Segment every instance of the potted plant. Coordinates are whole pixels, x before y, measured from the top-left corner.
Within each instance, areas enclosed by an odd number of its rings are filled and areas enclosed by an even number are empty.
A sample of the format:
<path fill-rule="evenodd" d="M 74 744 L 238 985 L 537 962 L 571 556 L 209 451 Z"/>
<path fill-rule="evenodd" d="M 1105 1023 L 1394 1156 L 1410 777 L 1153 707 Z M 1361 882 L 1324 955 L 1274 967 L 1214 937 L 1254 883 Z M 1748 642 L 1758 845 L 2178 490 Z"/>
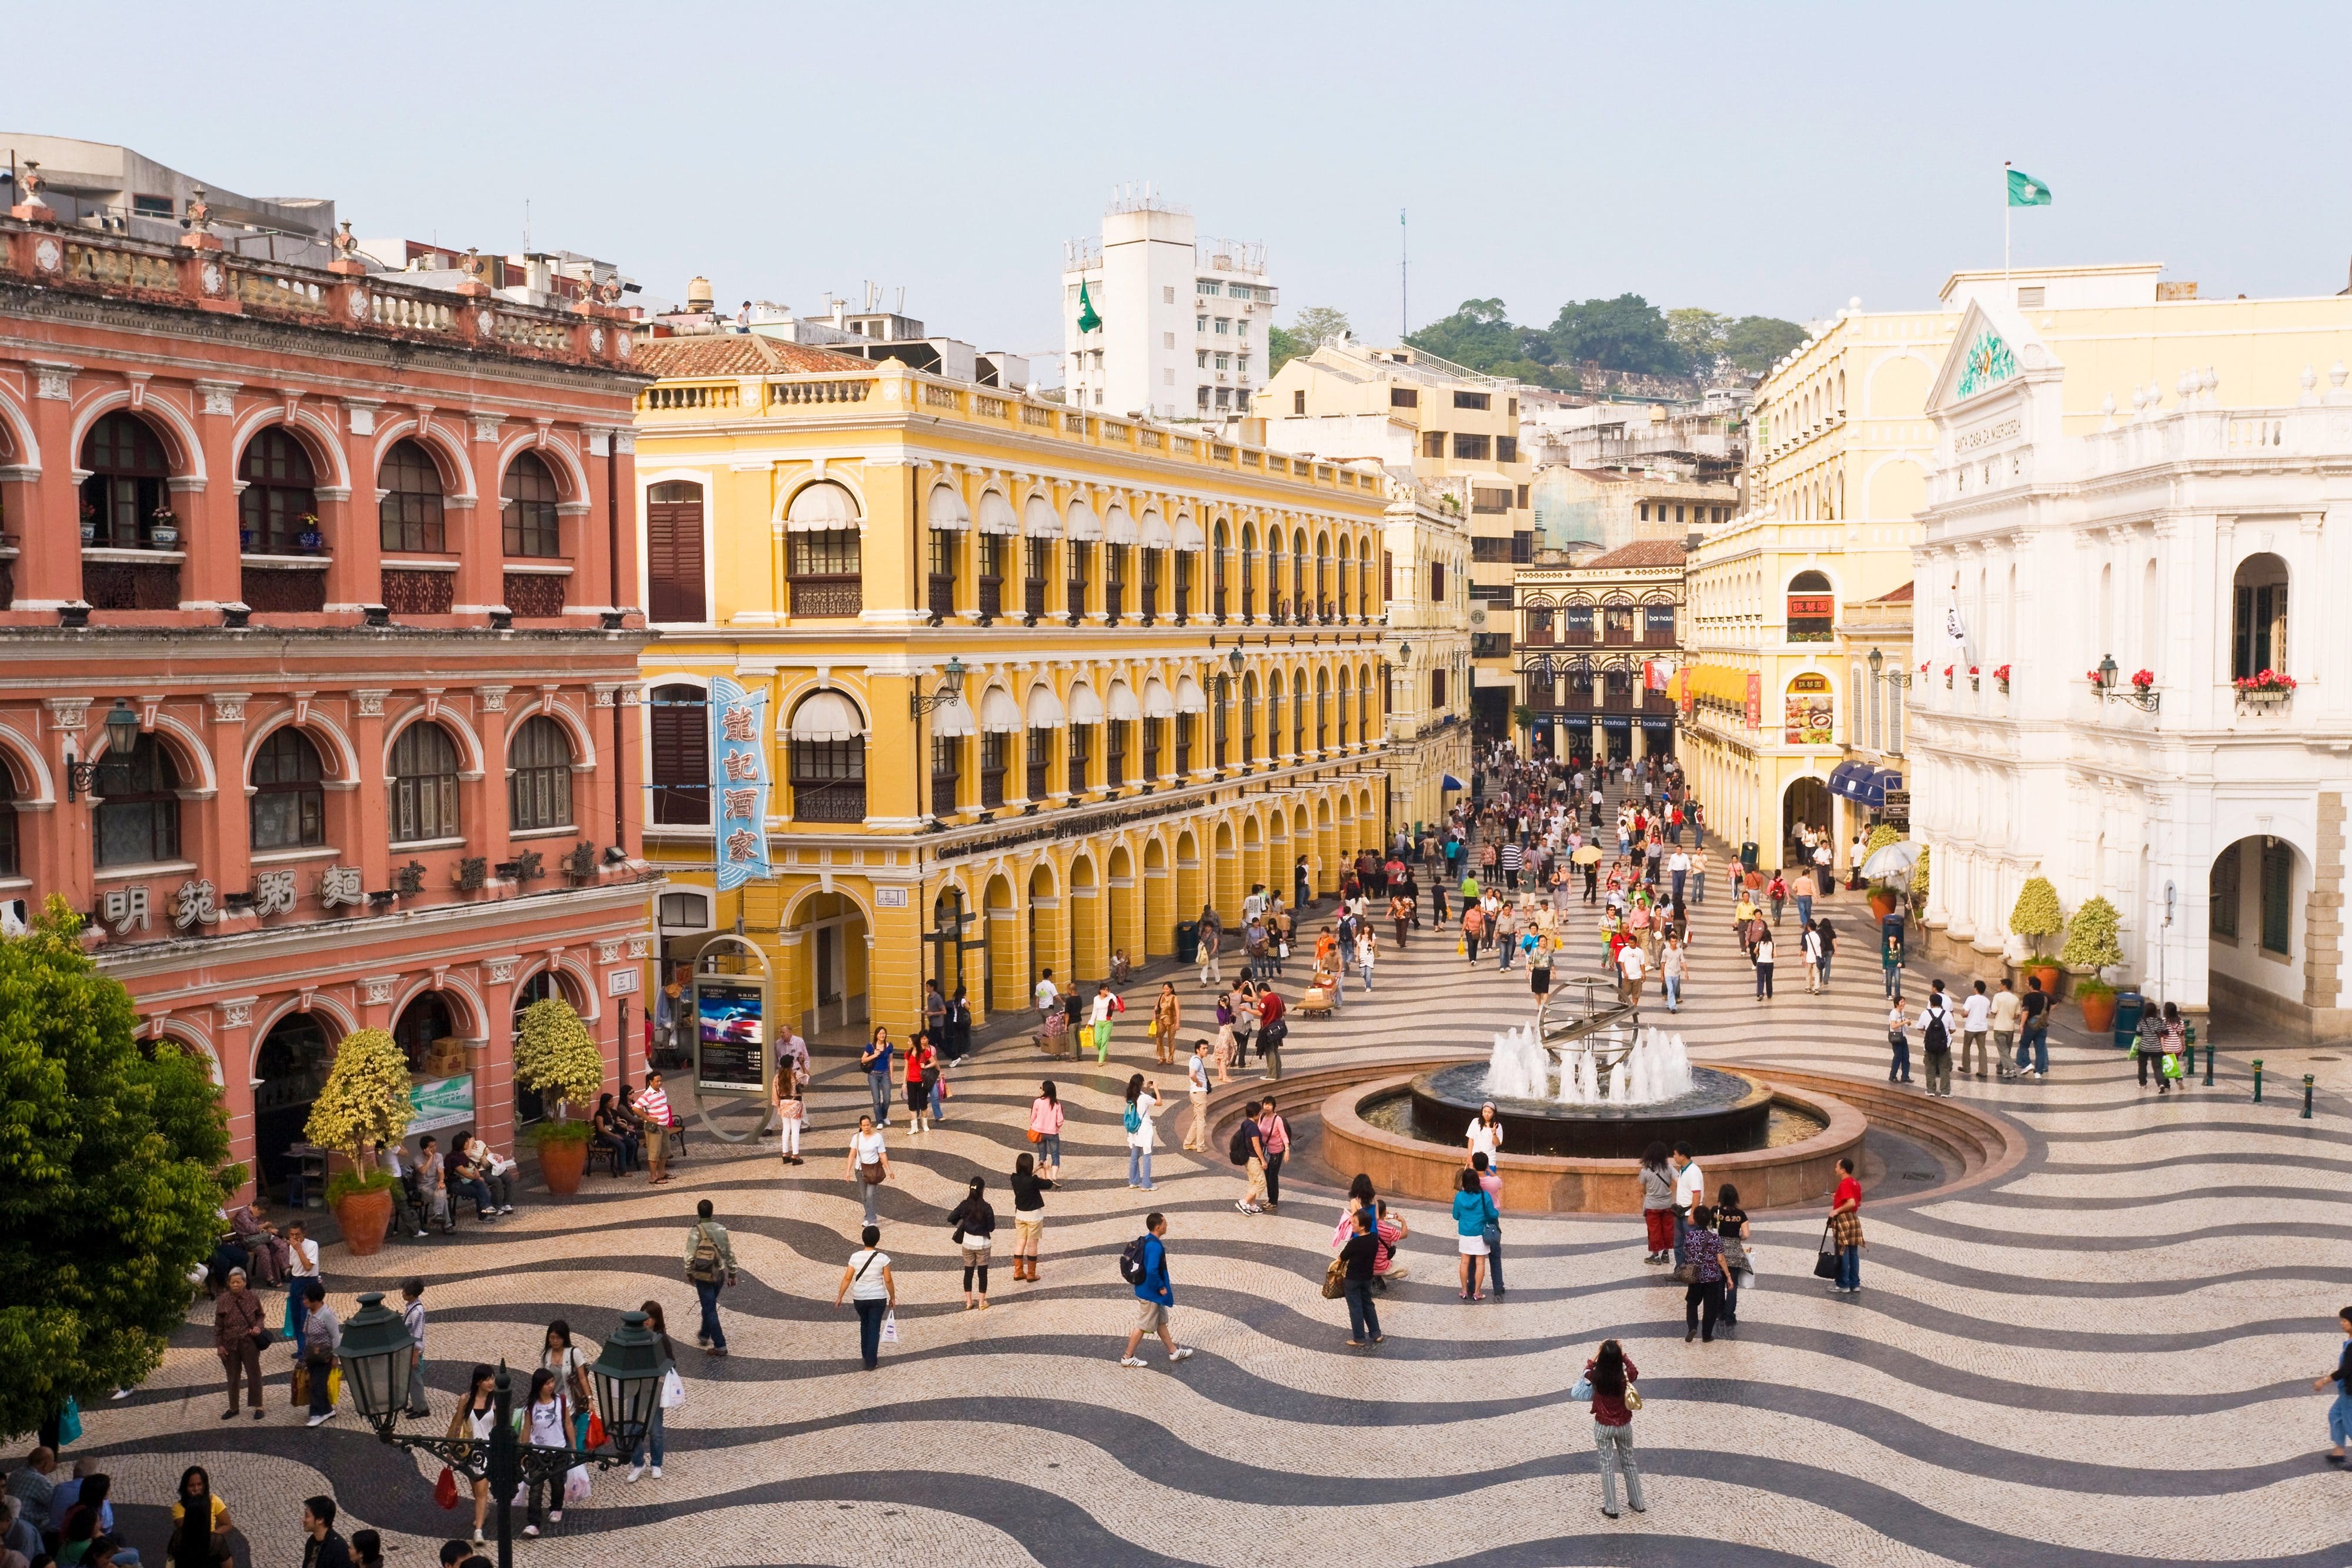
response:
<path fill-rule="evenodd" d="M 150 540 L 155 547 L 171 548 L 178 544 L 180 537 L 175 512 L 167 504 L 155 508 L 150 515 Z"/>
<path fill-rule="evenodd" d="M 1900 901 L 1900 896 L 1890 883 L 1882 880 L 1872 884 L 1867 896 L 1870 906 L 1876 920 L 1883 922 Z M 1886 846 L 1900 841 L 1902 835 L 1891 825 L 1883 823 L 1873 829 L 1865 846 L 1864 862 Z"/>
<path fill-rule="evenodd" d="M 2144 668 L 2134 673 L 2131 677 L 2131 684 L 2137 691 L 2145 694 L 2156 685 L 2156 678 L 2150 670 Z"/>
<path fill-rule="evenodd" d="M 2006 694 L 2010 691 L 2011 667 L 2008 663 L 1996 667 L 1992 674 L 2000 693 Z"/>
<path fill-rule="evenodd" d="M 303 553 L 316 555 L 323 549 L 323 537 L 320 518 L 314 514 L 303 514 L 299 520 L 302 526 L 297 538 L 298 546 Z"/>
<path fill-rule="evenodd" d="M 550 1192 L 558 1195 L 576 1194 L 583 1176 L 592 1124 L 568 1117 L 571 1103 L 590 1103 L 604 1079 L 602 1053 L 576 1012 L 561 998 L 549 998 L 530 1005 L 520 1016 L 514 1049 L 516 1082 L 541 1096 L 553 1109 L 551 1117 L 534 1128 L 533 1138 Z"/>
<path fill-rule="evenodd" d="M 95 540 L 99 513 L 98 507 L 94 502 L 85 501 L 81 504 L 79 528 L 81 543 L 86 547 L 92 545 Z"/>
<path fill-rule="evenodd" d="M 2082 1006 L 2085 1029 L 2094 1033 L 2103 1033 L 2111 1027 L 2115 1009 L 2114 989 L 2104 981 L 2103 971 L 2123 962 L 2117 934 L 2119 916 L 2114 905 L 2103 897 L 2094 895 L 2079 907 L 2068 925 L 2066 940 L 2059 961 L 2084 977 L 2077 982 L 2074 992 Z"/>
<path fill-rule="evenodd" d="M 2047 878 L 2038 875 L 2026 880 L 2012 908 L 2009 925 L 2012 933 L 2028 940 L 2033 956 L 2020 966 L 2021 975 L 2039 978 L 2043 994 L 2054 999 L 2057 993 L 2059 965 L 2042 956 L 2042 941 L 2063 929 L 2063 917 L 2054 886 Z"/>
<path fill-rule="evenodd" d="M 387 1172 L 358 1166 L 362 1148 L 379 1148 L 402 1139 L 413 1114 L 407 1055 L 388 1031 L 370 1029 L 356 1031 L 340 1042 L 327 1079 L 312 1106 L 304 1134 L 309 1143 L 346 1157 L 352 1168 L 338 1173 L 330 1182 L 328 1199 L 354 1256 L 368 1256 L 381 1249 L 391 1222 L 393 1177 Z"/>
<path fill-rule="evenodd" d="M 1914 865 L 1909 884 L 1909 891 L 1913 918 L 1923 921 L 1930 887 L 1930 850 L 1923 844 L 1919 856 Z"/>
<path fill-rule="evenodd" d="M 2095 695 L 2102 693 L 2106 689 L 2106 679 L 2100 669 L 2095 668 L 2086 673 L 2086 677 L 2092 687 Z"/>
<path fill-rule="evenodd" d="M 2283 706 L 2288 701 L 2298 683 L 2284 673 L 2266 668 L 2254 675 L 2237 679 L 2233 682 L 2241 706 L 2263 707 Z"/>
<path fill-rule="evenodd" d="M 240 549 L 242 553 L 252 553 L 257 538 L 257 531 L 250 528 L 240 528 Z"/>
<path fill-rule="evenodd" d="M 1944 668 L 1943 673 L 1944 684 L 1948 689 L 1952 689 L 1955 666 L 1948 664 Z"/>

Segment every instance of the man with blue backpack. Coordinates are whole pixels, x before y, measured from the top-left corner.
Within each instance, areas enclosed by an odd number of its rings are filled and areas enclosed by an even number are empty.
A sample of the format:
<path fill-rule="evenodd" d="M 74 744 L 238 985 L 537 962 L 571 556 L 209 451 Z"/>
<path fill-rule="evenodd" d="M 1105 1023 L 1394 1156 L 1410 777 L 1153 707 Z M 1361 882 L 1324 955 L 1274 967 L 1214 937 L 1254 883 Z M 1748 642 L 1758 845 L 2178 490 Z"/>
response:
<path fill-rule="evenodd" d="M 1139 1305 L 1136 1322 L 1130 1333 L 1120 1364 L 1125 1367 L 1141 1367 L 1148 1364 L 1137 1353 L 1146 1333 L 1156 1333 L 1168 1352 L 1168 1359 L 1172 1364 L 1192 1356 L 1192 1348 L 1178 1346 L 1169 1326 L 1173 1291 L 1169 1277 L 1164 1242 L 1166 1217 L 1156 1210 L 1146 1217 L 1146 1233 L 1129 1243 L 1119 1257 L 1120 1276 L 1131 1285 Z"/>

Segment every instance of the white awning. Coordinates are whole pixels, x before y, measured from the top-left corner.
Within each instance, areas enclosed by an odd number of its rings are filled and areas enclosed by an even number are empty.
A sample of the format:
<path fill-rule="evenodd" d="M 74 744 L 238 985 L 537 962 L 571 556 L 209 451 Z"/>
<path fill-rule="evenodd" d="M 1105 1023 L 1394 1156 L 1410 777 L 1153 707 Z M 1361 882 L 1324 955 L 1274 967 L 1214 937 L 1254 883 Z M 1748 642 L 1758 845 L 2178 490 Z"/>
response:
<path fill-rule="evenodd" d="M 1051 504 L 1043 496 L 1032 496 L 1024 505 L 1023 512 L 1023 533 L 1029 538 L 1057 538 L 1062 535 L 1061 522 Z"/>
<path fill-rule="evenodd" d="M 1181 516 L 1175 522 L 1173 535 L 1173 548 L 1183 552 L 1202 552 L 1206 550 L 1206 542 L 1200 528 L 1190 516 Z"/>
<path fill-rule="evenodd" d="M 860 521 L 855 500 L 845 487 L 826 480 L 806 486 L 793 497 L 786 518 L 789 531 L 830 531 L 859 528 Z"/>
<path fill-rule="evenodd" d="M 1144 716 L 1150 718 L 1166 718 L 1173 716 L 1178 711 L 1173 698 L 1164 683 L 1155 676 L 1148 679 L 1142 696 L 1142 710 Z"/>
<path fill-rule="evenodd" d="M 1142 548 L 1150 549 L 1168 549 L 1172 548 L 1172 538 L 1169 526 L 1156 508 L 1147 508 L 1140 517 L 1139 541 Z"/>
<path fill-rule="evenodd" d="M 1031 690 L 1026 706 L 1026 726 L 1030 728 L 1052 728 L 1066 727 L 1067 719 L 1062 704 L 1049 686 L 1041 684 Z"/>
<path fill-rule="evenodd" d="M 1132 546 L 1138 542 L 1138 534 L 1134 522 L 1122 506 L 1113 501 L 1107 508 L 1103 516 L 1104 540 L 1108 544 Z"/>
<path fill-rule="evenodd" d="M 1102 724 L 1105 717 L 1104 705 L 1089 685 L 1082 681 L 1073 684 L 1070 694 L 1068 706 L 1071 723 L 1078 725 Z"/>
<path fill-rule="evenodd" d="M 805 698 L 793 713 L 789 733 L 792 739 L 801 741 L 837 741 L 856 738 L 863 731 L 863 723 L 856 708 L 842 694 L 830 690 L 821 690 Z"/>
<path fill-rule="evenodd" d="M 971 527 L 971 515 L 958 491 L 950 485 L 940 482 L 931 489 L 927 507 L 927 521 L 931 528 L 961 532 Z"/>
<path fill-rule="evenodd" d="M 982 695 L 980 710 L 980 726 L 987 734 L 1018 733 L 1025 727 L 1021 710 L 1008 692 L 1001 686 L 992 686 Z"/>
<path fill-rule="evenodd" d="M 981 533 L 1012 537 L 1019 534 L 1018 520 L 1009 501 L 1002 492 L 992 489 L 982 493 L 980 498 L 977 527 Z"/>
<path fill-rule="evenodd" d="M 1125 681 L 1114 680 L 1108 689 L 1106 705 L 1108 716 L 1112 721 L 1128 722 L 1139 720 L 1144 716 L 1132 690 Z"/>
<path fill-rule="evenodd" d="M 1084 498 L 1073 498 L 1067 508 L 1067 537 L 1071 541 L 1090 542 L 1100 540 L 1103 531 L 1100 520 L 1088 503 Z"/>
<path fill-rule="evenodd" d="M 961 738 L 972 736 L 977 730 L 975 716 L 971 707 L 963 700 L 959 699 L 940 706 L 931 714 L 932 734 L 939 738 Z"/>
<path fill-rule="evenodd" d="M 1201 687 L 1192 676 L 1185 674 L 1180 677 L 1175 695 L 1175 706 L 1177 713 L 1191 715 L 1204 714 L 1209 706 Z"/>

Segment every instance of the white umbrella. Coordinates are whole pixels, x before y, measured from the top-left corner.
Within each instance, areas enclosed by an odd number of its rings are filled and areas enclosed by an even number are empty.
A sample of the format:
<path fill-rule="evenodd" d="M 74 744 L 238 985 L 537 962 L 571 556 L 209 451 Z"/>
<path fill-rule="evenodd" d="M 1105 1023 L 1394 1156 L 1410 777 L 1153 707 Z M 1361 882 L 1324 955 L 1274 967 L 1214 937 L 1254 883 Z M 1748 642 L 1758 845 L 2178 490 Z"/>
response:
<path fill-rule="evenodd" d="M 1864 876 L 1875 880 L 1893 880 L 1908 876 L 1924 847 L 1916 841 L 1903 840 L 1887 845 L 1868 856 L 1862 869 Z"/>

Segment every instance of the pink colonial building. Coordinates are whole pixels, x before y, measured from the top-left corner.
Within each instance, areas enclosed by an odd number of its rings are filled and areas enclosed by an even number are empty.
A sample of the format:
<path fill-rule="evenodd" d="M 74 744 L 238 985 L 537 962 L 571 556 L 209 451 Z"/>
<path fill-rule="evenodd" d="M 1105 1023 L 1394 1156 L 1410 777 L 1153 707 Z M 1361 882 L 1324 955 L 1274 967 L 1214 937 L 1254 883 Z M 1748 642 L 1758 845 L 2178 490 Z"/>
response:
<path fill-rule="evenodd" d="M 148 1030 L 188 1042 L 213 1059 L 231 1118 L 235 1155 L 278 1186 L 340 1039 L 362 1026 L 393 1030 L 419 1082 L 416 1127 L 479 1125 L 499 1147 L 539 1108 L 511 1081 L 510 1030 L 517 1009 L 552 993 L 577 1007 L 620 1070 L 644 955 L 651 874 L 641 859 L 635 695 L 643 618 L 629 603 L 636 578 L 630 322 L 608 303 L 565 303 L 474 280 L 427 287 L 355 256 L 308 267 L 250 258 L 210 231 L 200 187 L 177 242 L 58 214 L 33 179 L 0 226 L 0 898 L 37 909 L 53 894 L 87 915 L 97 960 L 131 991 Z"/>

